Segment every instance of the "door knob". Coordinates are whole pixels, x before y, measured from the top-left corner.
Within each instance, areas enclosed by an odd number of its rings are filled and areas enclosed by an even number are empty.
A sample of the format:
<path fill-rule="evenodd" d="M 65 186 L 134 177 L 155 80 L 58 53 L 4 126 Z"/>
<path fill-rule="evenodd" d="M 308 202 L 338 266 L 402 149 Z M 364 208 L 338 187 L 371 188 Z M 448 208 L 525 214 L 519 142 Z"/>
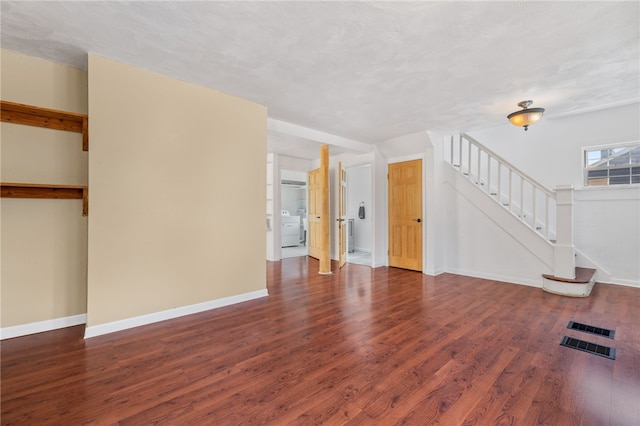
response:
<path fill-rule="evenodd" d="M 412 220 L 417 222 L 420 223 L 421 223 L 421 218 L 416 218 L 418 219 L 412 219 Z"/>

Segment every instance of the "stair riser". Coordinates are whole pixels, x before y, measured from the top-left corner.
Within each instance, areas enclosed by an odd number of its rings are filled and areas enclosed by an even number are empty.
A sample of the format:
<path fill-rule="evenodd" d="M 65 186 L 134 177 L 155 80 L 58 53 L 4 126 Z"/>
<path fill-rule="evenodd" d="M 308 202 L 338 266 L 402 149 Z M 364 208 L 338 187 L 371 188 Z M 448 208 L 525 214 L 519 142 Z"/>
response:
<path fill-rule="evenodd" d="M 543 290 L 550 293 L 572 297 L 589 297 L 595 283 L 595 279 L 585 283 L 569 283 L 551 280 L 543 278 Z"/>

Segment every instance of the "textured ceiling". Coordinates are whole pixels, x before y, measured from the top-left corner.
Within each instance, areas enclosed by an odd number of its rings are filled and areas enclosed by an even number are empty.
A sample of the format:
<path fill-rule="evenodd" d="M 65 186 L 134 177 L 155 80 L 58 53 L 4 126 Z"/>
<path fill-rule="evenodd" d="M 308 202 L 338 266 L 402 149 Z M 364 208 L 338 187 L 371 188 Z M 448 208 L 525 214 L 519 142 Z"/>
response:
<path fill-rule="evenodd" d="M 238 96 L 266 105 L 272 118 L 369 144 L 421 130 L 468 131 L 505 124 L 507 114 L 515 110 L 518 100 L 534 99 L 534 106 L 544 106 L 549 116 L 636 102 L 640 97 L 640 2 L 626 2 L 367 2 L 20 2 L 1 1 L 2 47 L 85 69 L 89 52 Z M 270 132 L 270 150 L 281 136 L 278 132 Z"/>

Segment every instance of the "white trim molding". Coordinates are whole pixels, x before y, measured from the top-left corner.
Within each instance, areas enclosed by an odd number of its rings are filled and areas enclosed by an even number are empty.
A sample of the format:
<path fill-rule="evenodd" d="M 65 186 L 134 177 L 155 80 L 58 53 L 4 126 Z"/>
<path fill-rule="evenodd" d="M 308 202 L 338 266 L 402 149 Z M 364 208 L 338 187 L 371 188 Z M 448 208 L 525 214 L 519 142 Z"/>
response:
<path fill-rule="evenodd" d="M 538 278 L 534 279 L 525 277 L 521 277 L 499 274 L 487 273 L 480 271 L 476 271 L 457 268 L 446 268 L 446 272 L 453 274 L 484 279 L 489 280 L 502 282 L 506 284 L 512 284 L 523 285 L 533 287 L 542 288 L 542 279 Z"/>
<path fill-rule="evenodd" d="M 107 323 L 87 327 L 84 334 L 85 339 L 140 326 L 210 310 L 239 303 L 256 299 L 268 296 L 267 288 L 256 291 L 209 301 L 148 314 Z"/>
<path fill-rule="evenodd" d="M 76 315 L 31 323 L 14 326 L 6 327 L 0 329 L 0 340 L 12 338 L 49 331 L 82 324 L 86 324 L 87 315 L 85 314 Z"/>
<path fill-rule="evenodd" d="M 423 160 L 423 164 L 424 166 L 426 154 L 421 152 L 419 153 L 413 154 L 400 156 L 392 157 L 387 158 L 387 165 L 397 163 L 411 161 L 420 159 Z M 423 172 L 423 178 L 424 176 L 424 170 Z"/>
<path fill-rule="evenodd" d="M 605 284 L 612 284 L 626 286 L 631 287 L 640 288 L 640 281 L 636 280 L 632 280 L 623 278 L 609 277 L 610 278 L 605 281 L 596 280 L 597 282 Z"/>

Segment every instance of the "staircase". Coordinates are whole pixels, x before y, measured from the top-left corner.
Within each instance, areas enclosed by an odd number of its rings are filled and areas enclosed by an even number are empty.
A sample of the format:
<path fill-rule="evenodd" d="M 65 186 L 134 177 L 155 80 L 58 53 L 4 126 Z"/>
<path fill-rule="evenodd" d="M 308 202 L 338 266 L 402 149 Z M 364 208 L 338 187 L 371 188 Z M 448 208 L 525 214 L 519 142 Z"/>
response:
<path fill-rule="evenodd" d="M 589 295 L 595 282 L 595 269 L 577 268 L 575 264 L 576 252 L 573 245 L 573 187 L 565 185 L 550 189 L 525 174 L 507 161 L 466 134 L 451 135 L 450 143 L 445 145 L 445 159 L 459 175 L 473 184 L 479 190 L 519 221 L 521 230 L 506 230 L 524 244 L 549 266 L 552 274 L 542 274 L 542 289 L 555 294 L 578 297 L 585 297 Z M 523 232 L 529 234 L 523 239 Z"/>

